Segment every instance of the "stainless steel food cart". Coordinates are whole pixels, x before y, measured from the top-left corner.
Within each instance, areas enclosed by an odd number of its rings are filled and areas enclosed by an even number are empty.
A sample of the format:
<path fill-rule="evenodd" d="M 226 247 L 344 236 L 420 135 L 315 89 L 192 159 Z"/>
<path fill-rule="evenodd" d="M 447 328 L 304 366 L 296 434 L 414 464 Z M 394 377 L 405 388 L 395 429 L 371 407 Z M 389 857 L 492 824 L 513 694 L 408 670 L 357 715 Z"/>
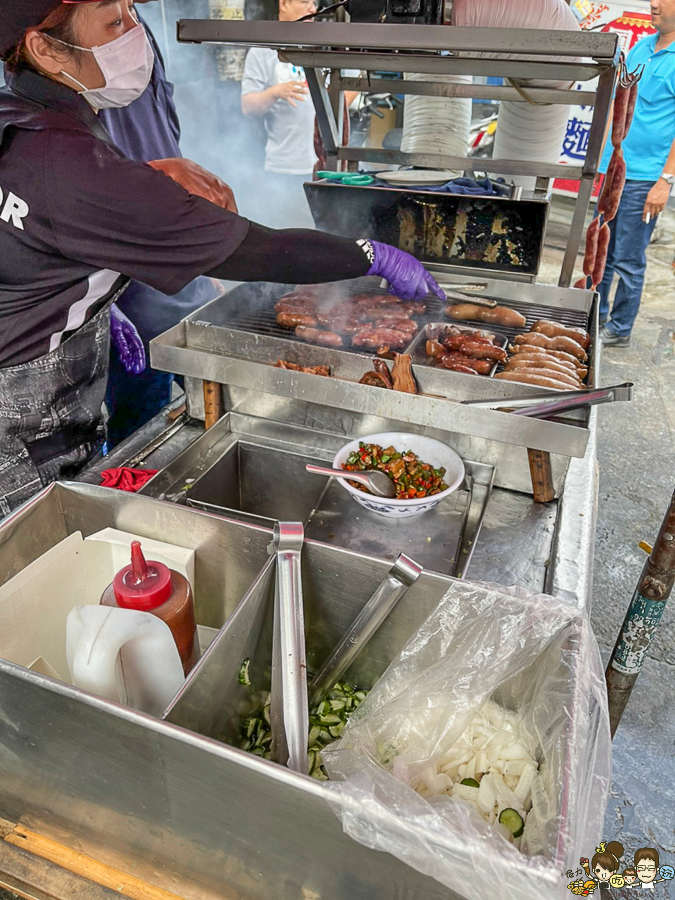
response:
<path fill-rule="evenodd" d="M 311 347 L 269 328 L 262 317 L 244 324 L 236 318 L 250 287 L 238 286 L 152 343 L 153 366 L 187 376 L 186 412 L 169 422 L 162 415 L 84 474 L 79 484 L 54 485 L 0 525 L 0 567 L 5 581 L 74 529 L 88 535 L 107 525 L 197 549 L 198 616 L 203 644 L 251 624 L 246 619 L 263 590 L 271 521 L 281 515 L 304 521 L 307 535 L 305 596 L 309 607 L 326 621 L 331 638 L 339 637 L 401 550 L 419 560 L 426 570 L 363 659 L 362 678 L 372 683 L 442 596 L 453 577 L 523 586 L 561 596 L 579 611 L 590 605 L 597 491 L 595 410 L 583 410 L 547 422 L 465 404 L 490 398 L 517 399 L 530 391 L 526 386 L 413 366 L 421 395 L 400 395 L 357 383 L 370 362 L 368 355 Z M 199 721 L 158 721 L 0 659 L 0 815 L 185 898 L 418 898 L 445 900 L 469 894 L 451 891 L 389 856 L 367 850 L 346 837 L 319 784 L 220 743 Z M 402 529 L 356 507 L 337 484 L 302 479 L 304 460 L 327 462 L 349 439 L 382 430 L 411 430 L 444 440 L 464 458 L 468 477 L 451 502 Z M 554 78 L 600 75 L 600 109 L 588 164 L 577 172 L 583 184 L 559 288 L 478 271 L 483 293 L 538 316 L 548 311 L 588 328 L 591 335 L 590 386 L 597 384 L 600 360 L 596 295 L 569 287 L 614 76 L 615 39 L 599 35 L 580 36 L 573 53 L 556 37 L 536 32 L 541 52 L 592 58 L 578 63 L 519 63 L 521 75 Z M 95 487 L 102 468 L 131 462 L 160 470 L 136 497 Z M 555 498 L 548 503 L 534 503 L 527 450 L 549 453 Z M 430 72 L 451 63 L 502 73 L 504 40 L 493 35 L 495 59 L 467 60 L 422 53 Z M 207 431 L 204 427 L 204 381 L 216 384 L 223 416 Z M 329 363 L 335 377 L 321 378 L 274 367 L 279 357 L 303 364 Z M 456 288 L 476 283 L 477 273 L 442 268 L 443 282 Z M 229 40 L 221 34 L 190 33 L 184 22 L 180 32 L 187 40 Z M 351 62 L 344 46 L 329 65 L 365 67 L 363 58 Z M 564 863 L 565 842 L 541 893 L 553 888 L 553 869 Z M 331 33 L 315 32 L 311 42 L 340 43 Z M 252 288 L 269 300 L 278 286 L 258 285 Z M 301 64 L 324 65 L 321 59 L 298 54 Z"/>

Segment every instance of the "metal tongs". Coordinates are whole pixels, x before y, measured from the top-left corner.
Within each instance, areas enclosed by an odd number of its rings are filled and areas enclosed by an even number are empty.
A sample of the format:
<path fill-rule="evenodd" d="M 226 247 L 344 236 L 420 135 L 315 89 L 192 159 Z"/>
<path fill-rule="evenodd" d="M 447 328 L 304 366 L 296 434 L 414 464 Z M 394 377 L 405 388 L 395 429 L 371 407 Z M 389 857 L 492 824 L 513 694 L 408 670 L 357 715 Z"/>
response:
<path fill-rule="evenodd" d="M 313 707 L 325 697 L 359 654 L 412 584 L 416 581 L 423 570 L 417 563 L 403 554 L 399 554 L 394 565 L 324 663 L 310 685 L 310 706 Z"/>
<path fill-rule="evenodd" d="M 301 553 L 304 541 L 303 524 L 295 522 L 276 522 L 274 529 L 274 539 L 267 549 L 270 554 L 276 553 L 276 566 L 270 712 L 270 725 L 272 734 L 271 757 L 276 762 L 302 774 L 308 774 L 307 740 L 309 727 L 303 599 L 301 575 Z"/>
<path fill-rule="evenodd" d="M 553 394 L 534 393 L 516 398 L 500 398 L 491 400 L 461 401 L 463 405 L 508 411 L 517 415 L 544 418 L 552 417 L 564 412 L 580 408 L 585 408 L 616 401 L 630 401 L 633 397 L 633 383 L 626 382 L 618 385 L 588 390 L 557 392 Z"/>

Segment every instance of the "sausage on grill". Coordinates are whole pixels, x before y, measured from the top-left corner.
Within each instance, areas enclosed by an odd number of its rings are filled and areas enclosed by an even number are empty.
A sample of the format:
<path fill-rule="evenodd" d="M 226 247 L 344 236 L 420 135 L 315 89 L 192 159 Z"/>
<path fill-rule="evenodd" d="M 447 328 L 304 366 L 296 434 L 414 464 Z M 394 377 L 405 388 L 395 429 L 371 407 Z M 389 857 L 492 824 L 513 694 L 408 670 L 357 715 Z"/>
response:
<path fill-rule="evenodd" d="M 298 326 L 295 330 L 295 335 L 301 339 L 313 343 L 329 347 L 338 348 L 343 347 L 343 339 L 339 334 L 310 327 L 302 326 Z"/>
<path fill-rule="evenodd" d="M 317 323 L 317 319 L 307 314 L 299 312 L 280 312 L 277 316 L 277 322 L 280 326 L 288 328 L 295 328 L 298 326 L 316 327 Z"/>
<path fill-rule="evenodd" d="M 445 313 L 448 317 L 459 320 L 472 320 L 484 322 L 490 324 L 516 328 L 525 326 L 526 320 L 522 314 L 508 307 L 498 306 L 491 308 L 469 303 L 457 303 L 446 308 Z"/>
<path fill-rule="evenodd" d="M 542 319 L 535 322 L 531 329 L 531 332 L 541 333 L 549 337 L 565 336 L 570 338 L 580 344 L 583 349 L 587 350 L 590 344 L 590 337 L 587 331 L 581 328 L 572 326 L 565 326 L 556 322 Z"/>
<path fill-rule="evenodd" d="M 563 351 L 576 358 L 582 361 L 586 361 L 587 357 L 586 351 L 574 340 L 568 337 L 561 336 L 551 337 L 535 332 L 530 332 L 516 336 L 515 341 L 516 345 L 526 345 L 537 346 L 547 350 Z"/>

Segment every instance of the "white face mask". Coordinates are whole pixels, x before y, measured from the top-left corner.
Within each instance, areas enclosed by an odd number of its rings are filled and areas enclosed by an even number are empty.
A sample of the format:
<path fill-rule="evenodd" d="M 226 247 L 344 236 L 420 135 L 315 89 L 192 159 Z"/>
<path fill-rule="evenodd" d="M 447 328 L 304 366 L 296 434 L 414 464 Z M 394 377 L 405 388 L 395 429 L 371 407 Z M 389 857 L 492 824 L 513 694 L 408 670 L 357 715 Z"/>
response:
<path fill-rule="evenodd" d="M 154 54 L 143 26 L 139 23 L 122 36 L 106 44 L 89 49 L 59 41 L 73 48 L 93 53 L 96 60 L 106 80 L 105 87 L 97 89 L 89 89 L 70 74 L 62 70 L 62 74 L 82 88 L 80 95 L 84 97 L 94 109 L 115 108 L 126 107 L 143 94 L 149 84 L 154 64 Z"/>

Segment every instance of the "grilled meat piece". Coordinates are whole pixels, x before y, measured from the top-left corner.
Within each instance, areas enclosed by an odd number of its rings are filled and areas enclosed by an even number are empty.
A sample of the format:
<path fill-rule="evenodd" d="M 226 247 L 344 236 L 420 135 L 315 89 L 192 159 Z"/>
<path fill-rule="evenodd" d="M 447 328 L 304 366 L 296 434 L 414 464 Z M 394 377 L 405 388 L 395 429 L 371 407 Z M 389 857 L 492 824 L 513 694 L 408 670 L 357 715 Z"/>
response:
<path fill-rule="evenodd" d="M 383 359 L 375 358 L 373 361 L 374 369 L 386 382 L 388 387 L 392 389 L 394 387 L 389 369 L 386 363 Z"/>
<path fill-rule="evenodd" d="M 395 355 L 391 376 L 392 374 L 393 387 L 395 391 L 417 394 L 418 390 L 412 370 L 412 364 L 410 354 L 396 354 Z"/>
<path fill-rule="evenodd" d="M 279 359 L 275 364 L 276 367 L 288 370 L 295 371 L 327 377 L 331 377 L 331 371 L 329 366 L 321 365 L 305 367 L 288 361 Z"/>
<path fill-rule="evenodd" d="M 317 324 L 317 319 L 308 314 L 297 312 L 278 312 L 276 320 L 280 326 L 293 329 L 299 326 L 315 327 Z"/>
<path fill-rule="evenodd" d="M 375 371 L 367 371 L 362 377 L 359 382 L 361 384 L 383 388 L 392 390 L 392 387 L 381 374 Z"/>
<path fill-rule="evenodd" d="M 298 326 L 295 330 L 295 335 L 302 340 L 324 346 L 335 348 L 339 348 L 343 347 L 343 339 L 339 334 L 310 327 L 302 326 Z"/>

